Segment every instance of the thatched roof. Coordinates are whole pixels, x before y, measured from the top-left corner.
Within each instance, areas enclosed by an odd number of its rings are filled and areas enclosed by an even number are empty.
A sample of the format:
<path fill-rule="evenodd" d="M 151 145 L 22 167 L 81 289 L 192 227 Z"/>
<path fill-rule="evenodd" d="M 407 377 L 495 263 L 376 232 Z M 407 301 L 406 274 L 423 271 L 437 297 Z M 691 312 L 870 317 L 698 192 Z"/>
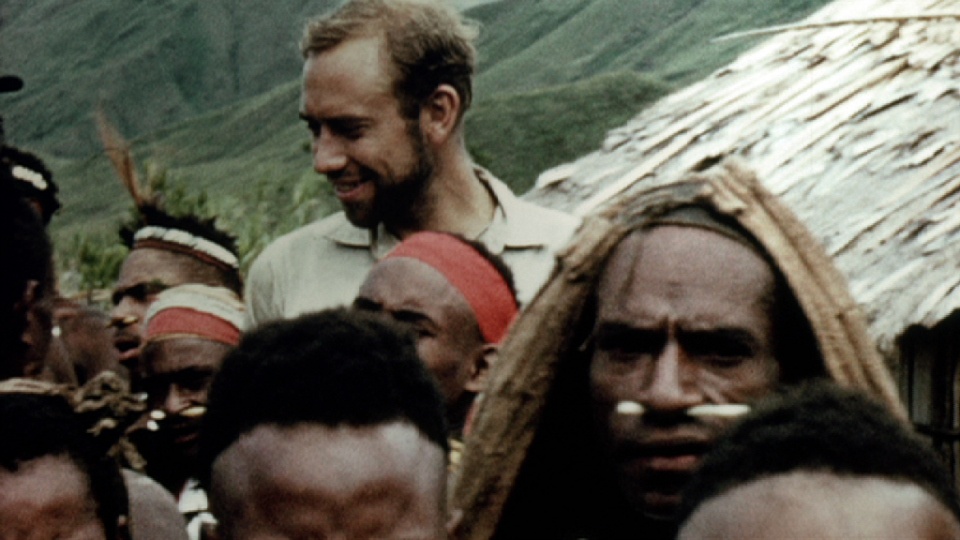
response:
<path fill-rule="evenodd" d="M 960 307 L 960 8 L 960 0 L 838 0 L 793 28 L 779 28 L 771 38 L 703 81 L 661 100 L 624 126 L 610 132 L 599 151 L 543 173 L 527 199 L 580 214 L 589 214 L 632 192 L 672 181 L 705 158 L 732 153 L 742 156 L 757 172 L 762 182 L 805 222 L 847 278 L 854 297 L 866 313 L 871 333 L 885 353 L 892 356 L 896 337 L 910 324 L 932 326 Z"/>

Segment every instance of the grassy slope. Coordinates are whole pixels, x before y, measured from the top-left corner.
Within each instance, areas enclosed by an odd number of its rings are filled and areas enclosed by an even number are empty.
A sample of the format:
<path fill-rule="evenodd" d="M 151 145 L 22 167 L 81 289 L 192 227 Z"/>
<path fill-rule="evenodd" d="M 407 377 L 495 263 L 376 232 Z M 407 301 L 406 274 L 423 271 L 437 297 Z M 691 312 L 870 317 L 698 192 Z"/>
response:
<path fill-rule="evenodd" d="M 297 77 L 301 65 L 296 48 L 303 19 L 331 7 L 337 0 L 71 0 L 0 0 L 0 70 L 19 74 L 27 84 L 25 91 L 1 99 L 7 130 L 14 142 L 63 156 L 82 156 L 98 149 L 90 113 L 98 103 L 103 103 L 126 134 L 138 135 L 256 95 Z"/>
<path fill-rule="evenodd" d="M 269 185 L 268 196 L 280 201 L 291 194 L 292 185 L 304 177 L 311 177 L 306 134 L 296 117 L 299 84 L 286 84 L 256 98 L 185 121 L 134 140 L 134 155 L 143 170 L 149 167 L 166 171 L 169 183 L 184 185 L 194 192 L 205 191 L 225 205 L 229 201 L 265 196 L 257 190 L 259 185 Z M 98 231 L 110 229 L 129 204 L 105 157 L 97 155 L 88 159 L 71 161 L 58 174 L 64 199 L 64 208 L 57 220 L 59 227 L 68 233 L 77 230 Z"/>
<path fill-rule="evenodd" d="M 90 113 L 95 102 L 102 99 L 125 133 L 135 135 L 135 156 L 143 164 L 168 169 L 169 183 L 191 194 L 208 193 L 210 206 L 253 252 L 274 234 L 336 207 L 325 184 L 310 171 L 306 133 L 296 120 L 299 63 L 294 46 L 303 20 L 336 0 L 241 0 L 222 0 L 146 2 L 135 0 L 35 0 L 30 3 L 0 0 L 0 70 L 21 73 L 29 90 L 0 99 L 11 141 L 39 151 L 53 166 L 62 187 L 64 210 L 53 222 L 61 246 L 76 235 L 112 237 L 118 219 L 129 205 L 104 158 L 97 155 Z M 482 22 L 478 100 L 467 118 L 468 144 L 478 160 L 523 192 L 540 171 L 595 149 L 606 131 L 624 122 L 657 96 L 720 67 L 753 42 L 736 41 L 715 47 L 708 38 L 734 31 L 797 19 L 826 2 L 822 0 L 562 0 L 503 0 L 471 9 L 470 16 Z"/>
<path fill-rule="evenodd" d="M 220 206 L 230 207 L 268 195 L 281 208 L 288 207 L 297 185 L 307 182 L 325 183 L 311 171 L 307 133 L 295 118 L 299 87 L 294 81 L 264 95 L 167 128 L 135 141 L 135 156 L 142 164 L 167 169 L 169 182 L 187 186 L 193 192 L 208 192 Z M 527 190 L 540 170 L 578 156 L 586 148 L 597 147 L 608 127 L 623 123 L 642 107 L 666 92 L 667 86 L 632 72 L 621 72 L 578 83 L 480 101 L 467 115 L 466 126 L 470 148 L 480 163 L 494 171 L 518 191 Z M 58 169 L 65 205 L 56 222 L 61 233 L 110 231 L 128 204 L 104 157 L 63 163 Z M 326 200 L 318 211 L 331 211 L 335 204 Z M 269 186 L 264 195 L 258 186 Z"/>
<path fill-rule="evenodd" d="M 617 72 L 602 75 L 580 82 L 523 93 L 499 96 L 482 101 L 466 118 L 467 139 L 472 153 L 478 162 L 488 167 L 520 193 L 529 189 L 539 172 L 561 163 L 572 160 L 590 149 L 598 147 L 606 132 L 612 127 L 624 123 L 646 105 L 667 93 L 669 87 L 660 81 L 632 72 Z"/>
<path fill-rule="evenodd" d="M 748 39 L 715 44 L 710 42 L 711 38 L 738 30 L 782 23 L 801 18 L 828 2 L 817 0 L 649 0 L 644 1 L 598 0 L 587 2 L 572 0 L 553 0 L 546 2 L 505 0 L 473 11 L 477 18 L 496 30 L 496 34 L 482 42 L 497 61 L 485 69 L 478 86 L 478 94 L 524 90 L 579 80 L 604 72 L 632 69 L 675 83 L 684 84 L 698 79 L 733 59 L 737 54 L 754 43 Z"/>

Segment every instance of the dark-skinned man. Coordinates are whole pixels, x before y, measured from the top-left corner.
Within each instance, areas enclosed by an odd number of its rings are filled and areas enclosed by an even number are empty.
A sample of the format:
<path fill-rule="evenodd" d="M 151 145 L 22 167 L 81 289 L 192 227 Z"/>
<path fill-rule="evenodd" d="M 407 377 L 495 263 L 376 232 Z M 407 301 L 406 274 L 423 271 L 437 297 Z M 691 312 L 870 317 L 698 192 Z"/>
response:
<path fill-rule="evenodd" d="M 455 468 L 459 461 L 462 443 L 477 397 L 483 390 L 489 370 L 496 363 L 499 347 L 518 311 L 511 272 L 499 257 L 489 252 L 482 244 L 445 233 L 426 231 L 411 235 L 374 266 L 362 285 L 354 304 L 357 309 L 383 314 L 414 331 L 419 356 L 437 381 L 444 400 L 450 434 L 451 462 Z"/>
<path fill-rule="evenodd" d="M 0 381 L 11 379 L 43 379 L 47 355 L 51 341 L 53 283 L 53 274 L 50 241 L 40 218 L 27 201 L 9 192 L 10 184 L 0 183 L 0 216 L 7 234 L 3 236 L 2 250 L 7 260 L 18 260 L 20 264 L 8 266 L 1 279 L 4 301 L 2 305 L 3 319 L 0 325 L 4 338 L 4 346 L 0 355 Z M 132 471 L 124 471 L 124 477 L 130 496 L 132 540 L 167 540 L 186 537 L 173 500 L 159 485 Z"/>
<path fill-rule="evenodd" d="M 139 223 L 122 229 L 121 238 L 130 251 L 123 263 L 112 296 L 111 324 L 116 330 L 114 341 L 122 362 L 135 375 L 145 330 L 143 322 L 147 310 L 160 292 L 168 288 L 189 283 L 225 287 L 239 294 L 242 288 L 237 247 L 234 238 L 217 228 L 213 222 L 192 215 L 174 216 L 152 203 L 138 203 Z"/>
<path fill-rule="evenodd" d="M 449 232 L 478 240 L 503 258 L 513 272 L 521 305 L 534 295 L 554 267 L 555 250 L 564 244 L 578 223 L 574 218 L 517 199 L 507 186 L 473 163 L 464 142 L 463 117 L 472 100 L 472 78 L 475 67 L 474 29 L 465 25 L 456 11 L 439 1 L 352 0 L 331 14 L 310 23 L 300 46 L 304 59 L 300 114 L 312 136 L 313 168 L 329 180 L 344 211 L 282 237 L 268 247 L 251 268 L 246 295 L 250 319 L 256 323 L 352 302 L 368 270 L 403 238 L 422 230 Z"/>
<path fill-rule="evenodd" d="M 170 491 L 177 499 L 178 505 L 187 522 L 187 530 L 192 540 L 199 539 L 202 526 L 213 521 L 208 509 L 206 494 L 198 487 L 196 467 L 200 426 L 205 414 L 209 390 L 225 356 L 239 344 L 244 317 L 243 306 L 237 294 L 228 289 L 197 284 L 185 284 L 162 291 L 147 311 L 145 342 L 142 350 L 138 380 L 140 388 L 145 392 L 151 410 L 148 414 L 156 429 L 144 434 L 138 442 L 147 460 L 146 472 Z"/>
<path fill-rule="evenodd" d="M 822 382 L 805 385 L 764 401 L 720 440 L 686 490 L 679 520 L 681 540 L 736 539 L 767 540 L 789 538 L 845 539 L 849 538 L 953 540 L 960 538 L 960 505 L 952 476 L 930 445 L 909 426 L 891 415 L 887 408 L 859 392 Z"/>
<path fill-rule="evenodd" d="M 118 355 L 112 344 L 113 331 L 107 326 L 109 318 L 99 309 L 83 305 L 54 291 L 52 305 L 52 338 L 46 360 L 51 380 L 63 383 L 75 383 L 82 384 L 104 371 L 114 371 L 126 377 L 126 370 L 119 364 Z M 1 146 L 0 154 L 0 176 L 6 176 L 16 193 L 30 204 L 47 227 L 61 205 L 57 196 L 59 189 L 50 170 L 37 155 L 10 146 Z"/>
<path fill-rule="evenodd" d="M 217 538 L 238 540 L 276 538 L 412 539 L 437 540 L 444 539 L 447 437 L 442 402 L 434 382 L 417 355 L 411 335 L 383 318 L 360 310 L 327 310 L 290 320 L 267 323 L 246 334 L 239 347 L 226 358 L 210 392 L 209 411 L 201 435 L 201 459 L 209 473 L 208 490 L 214 515 L 219 522 Z"/>
<path fill-rule="evenodd" d="M 892 381 L 838 272 L 804 227 L 737 162 L 727 161 L 694 172 L 667 186 L 653 186 L 608 209 L 604 220 L 590 219 L 562 256 L 555 276 L 515 325 L 505 344 L 464 455 L 462 475 L 454 496 L 454 507 L 464 511 L 458 538 L 673 538 L 681 492 L 704 457 L 732 421 L 778 387 L 814 378 L 827 378 L 874 393 L 894 414 L 905 417 Z"/>

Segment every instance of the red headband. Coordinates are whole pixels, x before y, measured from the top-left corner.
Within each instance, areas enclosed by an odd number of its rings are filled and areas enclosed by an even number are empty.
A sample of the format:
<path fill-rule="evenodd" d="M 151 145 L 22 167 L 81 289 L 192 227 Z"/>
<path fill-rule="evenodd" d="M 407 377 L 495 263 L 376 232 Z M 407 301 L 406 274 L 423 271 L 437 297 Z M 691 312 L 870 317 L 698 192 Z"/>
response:
<path fill-rule="evenodd" d="M 518 311 L 518 307 L 513 293 L 501 274 L 493 265 L 470 245 L 449 234 L 433 232 L 420 232 L 410 236 L 389 253 L 385 258 L 409 258 L 421 261 L 438 271 L 463 295 L 472 309 L 485 342 L 497 344 L 502 341 Z"/>
<path fill-rule="evenodd" d="M 239 329 L 231 323 L 215 315 L 184 307 L 171 307 L 158 312 L 148 321 L 146 341 L 155 341 L 173 337 L 179 337 L 190 336 L 203 338 L 233 346 L 239 343 L 241 333 Z"/>

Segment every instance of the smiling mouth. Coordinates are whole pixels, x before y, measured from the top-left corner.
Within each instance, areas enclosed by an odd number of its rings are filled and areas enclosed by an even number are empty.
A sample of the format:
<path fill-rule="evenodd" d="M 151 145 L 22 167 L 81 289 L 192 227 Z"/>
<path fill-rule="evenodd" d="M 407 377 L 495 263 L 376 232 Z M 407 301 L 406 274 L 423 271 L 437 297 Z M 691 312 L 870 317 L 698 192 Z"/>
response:
<path fill-rule="evenodd" d="M 371 182 L 370 178 L 363 174 L 341 174 L 336 176 L 328 175 L 328 179 L 333 186 L 335 193 L 339 195 L 351 193 L 360 187 Z"/>
<path fill-rule="evenodd" d="M 337 180 L 339 181 L 334 182 L 334 188 L 337 193 L 346 193 L 354 190 L 366 181 L 362 180 L 350 181 Z"/>

